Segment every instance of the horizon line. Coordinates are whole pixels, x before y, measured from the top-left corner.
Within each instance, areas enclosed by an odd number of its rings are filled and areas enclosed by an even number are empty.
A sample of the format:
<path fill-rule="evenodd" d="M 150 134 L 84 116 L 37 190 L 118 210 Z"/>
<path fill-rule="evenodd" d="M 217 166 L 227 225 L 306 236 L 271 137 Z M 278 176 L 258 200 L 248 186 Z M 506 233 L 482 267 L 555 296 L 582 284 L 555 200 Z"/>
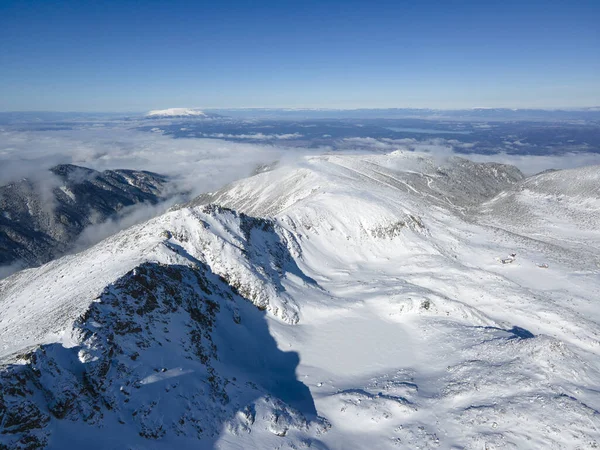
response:
<path fill-rule="evenodd" d="M 600 105 L 593 106 L 547 107 L 503 107 L 487 106 L 448 108 L 428 107 L 404 107 L 400 106 L 392 107 L 357 107 L 347 108 L 325 107 L 260 107 L 256 106 L 248 107 L 176 107 L 177 108 L 195 110 L 238 110 L 242 111 L 247 110 L 265 110 L 288 111 L 352 111 L 367 110 L 371 111 L 386 110 L 438 111 L 462 111 L 485 110 L 524 111 L 575 111 L 600 110 Z M 43 110 L 30 109 L 16 110 L 0 110 L 0 114 L 17 113 L 89 113 L 122 114 L 133 114 L 146 113 L 151 110 L 125 110 L 121 111 L 111 110 Z M 156 108 L 152 110 L 171 109 L 175 107 L 167 108 Z"/>

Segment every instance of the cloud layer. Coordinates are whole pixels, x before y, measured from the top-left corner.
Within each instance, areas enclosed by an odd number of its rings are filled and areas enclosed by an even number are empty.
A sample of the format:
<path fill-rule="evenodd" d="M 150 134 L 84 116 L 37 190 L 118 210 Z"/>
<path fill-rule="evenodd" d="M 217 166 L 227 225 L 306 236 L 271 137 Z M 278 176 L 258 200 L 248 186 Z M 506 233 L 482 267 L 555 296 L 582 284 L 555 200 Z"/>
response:
<path fill-rule="evenodd" d="M 136 205 L 127 209 L 118 218 L 85 229 L 75 246 L 75 250 L 81 250 L 118 231 L 162 213 L 174 202 L 189 198 L 176 194 L 187 193 L 187 197 L 216 190 L 229 182 L 252 174 L 256 168 L 278 161 L 284 164 L 291 164 L 307 154 L 319 154 L 333 151 L 349 153 L 388 152 L 399 150 L 424 152 L 439 160 L 440 166 L 448 158 L 456 155 L 480 162 L 492 161 L 516 165 L 528 176 L 549 169 L 558 169 L 600 164 L 600 153 L 579 153 L 543 156 L 505 153 L 487 154 L 472 153 L 477 145 L 453 139 L 434 138 L 421 140 L 411 138 L 399 139 L 360 137 L 341 139 L 332 138 L 330 145 L 309 149 L 285 146 L 287 140 L 297 138 L 301 134 L 213 134 L 207 139 L 189 138 L 178 139 L 159 133 L 151 133 L 137 130 L 124 123 L 109 123 L 102 126 L 86 126 L 48 131 L 24 131 L 0 129 L 0 186 L 26 177 L 35 180 L 41 195 L 48 198 L 47 204 L 52 208 L 52 190 L 59 182 L 47 169 L 59 163 L 70 163 L 99 170 L 112 169 L 126 169 L 147 170 L 171 176 L 173 180 L 170 188 L 173 195 L 169 202 L 157 205 Z M 16 266 L 0 268 L 0 278 L 20 268 Z M 222 139 L 256 139 L 256 143 L 233 142 Z"/>
<path fill-rule="evenodd" d="M 421 140 L 411 138 L 401 139 L 375 138 L 369 137 L 344 138 L 336 144 L 339 149 L 350 150 L 387 152 L 396 150 L 415 151 L 430 153 L 433 157 L 443 159 L 453 156 L 460 156 L 478 162 L 494 162 L 515 165 L 526 175 L 532 175 L 550 169 L 565 169 L 593 165 L 600 165 L 600 154 L 589 152 L 577 152 L 558 155 L 540 155 L 509 153 L 502 151 L 491 154 L 472 153 L 476 148 L 476 143 L 468 143 L 453 139 L 436 138 Z"/>
<path fill-rule="evenodd" d="M 158 205 L 139 204 L 125 209 L 117 218 L 86 228 L 73 247 L 75 251 L 84 249 L 121 230 L 162 213 L 175 202 L 183 201 L 203 192 L 209 192 L 241 177 L 249 176 L 259 166 L 297 157 L 303 151 L 287 152 L 273 146 L 234 142 L 215 139 L 177 139 L 157 133 L 151 133 L 129 129 L 122 124 L 100 127 L 82 127 L 70 130 L 30 131 L 0 130 L 0 186 L 26 178 L 33 180 L 45 204 L 52 208 L 52 190 L 61 183 L 48 169 L 58 164 L 69 163 L 83 166 L 102 171 L 108 169 L 131 169 L 151 171 L 171 176 L 173 181 L 167 186 L 167 194 L 172 195 L 169 200 Z M 17 262 L 9 267 L 0 267 L 0 279 L 21 268 L 21 263 Z"/>
<path fill-rule="evenodd" d="M 33 178 L 45 177 L 48 168 L 60 163 L 71 163 L 99 170 L 112 169 L 127 169 L 148 170 L 172 176 L 178 181 L 180 187 L 196 193 L 218 188 L 225 183 L 250 174 L 256 165 L 268 163 L 286 156 L 282 150 L 272 146 L 265 146 L 211 139 L 176 139 L 156 133 L 150 133 L 115 126 L 111 127 L 91 127 L 71 130 L 47 131 L 0 131 L 0 185 L 26 177 Z"/>

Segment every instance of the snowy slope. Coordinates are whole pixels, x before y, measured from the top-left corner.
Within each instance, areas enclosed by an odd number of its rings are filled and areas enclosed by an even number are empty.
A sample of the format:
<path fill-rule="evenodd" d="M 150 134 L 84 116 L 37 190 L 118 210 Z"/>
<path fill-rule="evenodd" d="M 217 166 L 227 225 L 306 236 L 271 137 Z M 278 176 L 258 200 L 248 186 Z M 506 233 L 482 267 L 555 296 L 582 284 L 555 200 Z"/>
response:
<path fill-rule="evenodd" d="M 288 207 L 322 195 L 347 195 L 355 202 L 364 199 L 376 207 L 381 206 L 385 209 L 400 199 L 418 209 L 427 209 L 432 205 L 460 209 L 479 204 L 515 182 L 523 179 L 523 175 L 515 167 L 492 163 L 478 164 L 462 158 L 454 157 L 441 164 L 427 155 L 411 152 L 397 151 L 387 155 L 327 156 L 308 157 L 300 167 L 290 170 L 285 167 L 275 171 L 262 173 L 250 179 L 225 187 L 220 191 L 207 196 L 201 196 L 196 203 L 214 201 L 253 215 L 272 215 L 280 213 Z M 326 202 L 328 207 L 334 202 Z M 359 215 L 369 217 L 369 213 Z"/>
<path fill-rule="evenodd" d="M 68 346 L 71 323 L 88 309 L 90 303 L 106 286 L 144 262 L 192 265 L 199 261 L 208 264 L 215 273 L 225 277 L 230 284 L 258 306 L 289 322 L 295 323 L 297 307 L 280 285 L 278 278 L 287 272 L 296 277 L 301 284 L 305 283 L 289 253 L 294 244 L 285 240 L 294 238 L 282 231 L 279 235 L 273 222 L 252 218 L 216 207 L 209 206 L 172 212 L 124 231 L 79 254 L 66 256 L 36 269 L 25 270 L 0 282 L 0 356 L 22 351 L 32 344 L 54 342 L 60 336 Z"/>
<path fill-rule="evenodd" d="M 5 367 L 0 378 L 0 421 L 4 430 L 0 442 L 10 448 L 61 448 L 74 443 L 92 448 L 127 445 L 152 446 L 151 440 L 161 439 L 158 447 L 211 448 L 224 426 L 234 434 L 253 432 L 248 441 L 259 439 L 263 444 L 273 437 L 304 440 L 322 433 L 329 424 L 317 415 L 307 387 L 295 378 L 297 355 L 279 350 L 269 333 L 261 309 L 289 322 L 297 321 L 296 308 L 280 281 L 287 276 L 308 291 L 319 288 L 300 272 L 288 250 L 295 245 L 271 222 L 211 206 L 173 212 L 121 233 L 78 255 L 64 257 L 37 269 L 26 270 L 0 283 L 0 344 Z"/>
<path fill-rule="evenodd" d="M 517 234 L 546 243 L 562 247 L 575 253 L 576 258 L 593 266 L 600 261 L 600 165 L 574 169 L 546 172 L 526 179 L 481 205 L 476 216 L 480 222 L 505 229 Z"/>
<path fill-rule="evenodd" d="M 440 162 L 421 154 L 396 152 L 388 155 L 310 157 L 294 168 L 283 166 L 241 181 L 108 239 L 86 251 L 16 275 L 0 283 L 0 346 L 4 364 L 0 404 L 1 442 L 13 446 L 31 439 L 55 449 L 65 445 L 70 436 L 93 436 L 98 449 L 110 445 L 107 435 L 118 435 L 120 447 L 169 448 L 176 446 L 206 448 L 592 448 L 600 443 L 600 396 L 596 388 L 600 382 L 600 312 L 595 301 L 600 288 L 598 270 L 566 257 L 560 245 L 544 245 L 496 225 L 478 222 L 478 206 L 527 182 L 516 168 L 493 164 L 477 164 L 458 158 Z M 93 387 L 82 394 L 76 381 L 82 377 Z M 510 265 L 499 262 L 511 253 L 518 254 Z M 193 351 L 195 338 L 203 351 Z"/>
<path fill-rule="evenodd" d="M 247 441 L 270 446 L 269 442 L 315 440 L 329 425 L 324 419 L 318 418 L 307 387 L 296 379 L 294 372 L 298 359 L 294 353 L 279 350 L 269 332 L 262 313 L 243 299 L 222 279 L 201 263 L 193 267 L 173 264 L 144 263 L 107 286 L 93 304 L 71 327 L 72 348 L 52 343 L 19 358 L 19 364 L 10 366 L 0 374 L 3 435 L 0 441 L 9 448 L 120 448 L 133 446 L 139 448 L 211 448 L 225 425 L 232 436 L 252 432 Z"/>

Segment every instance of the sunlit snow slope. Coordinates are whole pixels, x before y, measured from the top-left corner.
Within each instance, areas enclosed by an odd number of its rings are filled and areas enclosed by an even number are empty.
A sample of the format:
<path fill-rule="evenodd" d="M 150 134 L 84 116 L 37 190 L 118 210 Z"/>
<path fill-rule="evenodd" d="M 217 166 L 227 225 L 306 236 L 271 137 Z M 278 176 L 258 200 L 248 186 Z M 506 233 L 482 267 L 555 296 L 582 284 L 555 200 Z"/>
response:
<path fill-rule="evenodd" d="M 576 169 L 546 172 L 526 179 L 482 205 L 479 211 L 480 215 L 479 220 L 484 223 L 490 223 L 508 230 L 536 240 L 569 248 L 574 251 L 574 257 L 580 260 L 591 258 L 593 263 L 600 253 L 600 165 Z"/>
<path fill-rule="evenodd" d="M 522 200 L 525 190 L 592 203 L 598 200 L 598 181 L 584 171 L 554 172 L 526 180 L 516 168 L 497 164 L 477 164 L 458 158 L 438 162 L 423 154 L 396 152 L 388 155 L 308 157 L 293 167 L 282 166 L 241 181 L 110 238 L 88 250 L 15 275 L 0 283 L 0 348 L 4 364 L 0 402 L 1 443 L 10 448 L 60 448 L 77 441 L 91 448 L 320 448 L 343 449 L 384 448 L 595 448 L 600 440 L 599 349 L 599 270 L 590 250 L 580 261 L 569 230 L 582 228 L 576 216 L 559 213 L 548 203 Z M 531 217 L 551 220 L 557 231 L 547 230 L 548 240 L 531 236 L 531 220 L 510 220 L 513 214 L 523 217 L 523 210 Z M 587 179 L 583 193 L 572 191 L 569 181 L 574 175 Z M 584 242 L 598 247 L 598 236 L 591 231 Z M 599 220 L 591 209 L 582 208 L 590 221 Z"/>

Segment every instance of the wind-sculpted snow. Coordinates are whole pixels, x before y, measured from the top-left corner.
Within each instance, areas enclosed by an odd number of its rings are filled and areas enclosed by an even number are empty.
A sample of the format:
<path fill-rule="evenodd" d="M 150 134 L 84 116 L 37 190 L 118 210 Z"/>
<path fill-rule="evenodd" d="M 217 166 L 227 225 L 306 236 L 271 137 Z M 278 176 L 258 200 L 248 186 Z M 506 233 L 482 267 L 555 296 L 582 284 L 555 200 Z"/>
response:
<path fill-rule="evenodd" d="M 492 197 L 501 190 L 524 178 L 516 167 L 492 163 L 475 163 L 459 157 L 453 157 L 445 161 L 438 161 L 425 154 L 397 151 L 388 155 L 366 156 L 321 156 L 309 158 L 298 168 L 281 167 L 232 184 L 210 195 L 201 196 L 192 204 L 214 202 L 254 215 L 266 216 L 279 214 L 297 203 L 305 204 L 316 197 L 331 194 L 348 196 L 353 202 L 365 199 L 376 206 L 382 204 L 386 207 L 390 204 L 390 191 L 409 205 L 418 204 L 448 206 L 460 209 L 476 205 Z"/>
<path fill-rule="evenodd" d="M 458 158 L 436 160 L 421 154 L 396 152 L 388 155 L 330 155 L 306 158 L 296 167 L 281 165 L 172 209 L 169 213 L 124 231 L 87 250 L 0 281 L 0 343 L 4 362 L 0 442 L 54 446 L 74 437 L 125 448 L 343 448 L 586 449 L 600 446 L 600 311 L 597 306 L 600 278 L 591 249 L 580 253 L 568 230 L 584 230 L 575 215 L 545 216 L 560 206 L 570 211 L 598 200 L 597 181 L 593 171 L 547 173 L 526 179 L 512 166 L 476 164 Z M 510 219 L 521 209 L 537 220 L 554 220 L 542 240 L 532 232 L 531 222 Z M 526 191 L 563 198 L 521 206 Z M 586 234 L 590 247 L 599 246 L 596 232 Z"/>

